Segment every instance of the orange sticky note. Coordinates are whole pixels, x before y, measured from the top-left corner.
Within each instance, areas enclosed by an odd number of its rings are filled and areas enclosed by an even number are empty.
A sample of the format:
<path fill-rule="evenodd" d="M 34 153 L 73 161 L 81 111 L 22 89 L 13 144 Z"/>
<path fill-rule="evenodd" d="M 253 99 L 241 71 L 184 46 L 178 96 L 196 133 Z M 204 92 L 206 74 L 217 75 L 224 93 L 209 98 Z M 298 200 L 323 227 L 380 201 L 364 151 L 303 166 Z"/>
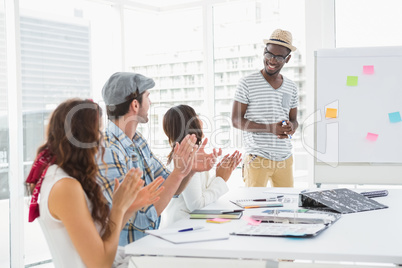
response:
<path fill-rule="evenodd" d="M 207 221 L 205 222 L 214 223 L 226 223 L 231 221 L 230 219 L 214 218 L 212 219 L 205 220 Z"/>
<path fill-rule="evenodd" d="M 326 111 L 326 116 L 324 117 L 329 118 L 337 118 L 337 109 L 331 108 L 327 108 Z"/>

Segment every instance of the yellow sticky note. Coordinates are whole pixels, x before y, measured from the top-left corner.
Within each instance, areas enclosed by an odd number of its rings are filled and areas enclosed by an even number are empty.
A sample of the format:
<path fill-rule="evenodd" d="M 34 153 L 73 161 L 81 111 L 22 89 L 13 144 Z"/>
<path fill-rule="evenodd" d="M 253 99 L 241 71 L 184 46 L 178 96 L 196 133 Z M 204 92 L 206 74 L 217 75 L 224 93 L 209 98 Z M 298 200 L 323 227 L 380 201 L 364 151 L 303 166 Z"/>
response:
<path fill-rule="evenodd" d="M 326 111 L 326 116 L 324 117 L 329 118 L 337 118 L 337 109 L 331 108 L 327 108 Z"/>
<path fill-rule="evenodd" d="M 358 76 L 347 76 L 347 86 L 357 86 L 358 84 Z"/>

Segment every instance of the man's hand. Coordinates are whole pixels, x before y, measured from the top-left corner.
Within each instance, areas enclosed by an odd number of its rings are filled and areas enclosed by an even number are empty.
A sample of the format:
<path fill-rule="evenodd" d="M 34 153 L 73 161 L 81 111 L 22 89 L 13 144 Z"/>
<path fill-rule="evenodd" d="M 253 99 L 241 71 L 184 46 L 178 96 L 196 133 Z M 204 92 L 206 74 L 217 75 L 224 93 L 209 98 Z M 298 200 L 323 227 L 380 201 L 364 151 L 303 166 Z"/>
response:
<path fill-rule="evenodd" d="M 279 139 L 285 139 L 289 138 L 288 135 L 292 135 L 296 132 L 295 131 L 293 128 L 293 123 L 288 120 L 286 120 L 286 125 L 283 125 L 281 121 L 275 124 L 275 133 Z"/>
<path fill-rule="evenodd" d="M 214 166 L 216 162 L 218 157 L 222 155 L 222 149 L 221 151 L 220 147 L 218 151 L 214 148 L 212 153 L 208 154 L 206 153 L 204 149 L 209 139 L 205 138 L 202 144 L 196 153 L 195 156 L 194 162 L 192 167 L 192 171 L 197 172 L 209 171 Z"/>

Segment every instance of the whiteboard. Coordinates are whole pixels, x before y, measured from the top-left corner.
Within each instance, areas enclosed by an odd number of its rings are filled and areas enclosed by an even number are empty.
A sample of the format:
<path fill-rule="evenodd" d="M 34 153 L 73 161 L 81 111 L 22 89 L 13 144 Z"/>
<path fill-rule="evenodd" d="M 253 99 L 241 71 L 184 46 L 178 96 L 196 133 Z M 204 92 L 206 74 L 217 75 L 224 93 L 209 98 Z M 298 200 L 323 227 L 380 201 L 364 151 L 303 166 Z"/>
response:
<path fill-rule="evenodd" d="M 402 47 L 366 47 L 364 48 L 342 48 L 317 50 L 315 54 L 315 169 L 314 181 L 317 183 L 402 184 L 402 121 L 400 117 L 402 113 Z"/>

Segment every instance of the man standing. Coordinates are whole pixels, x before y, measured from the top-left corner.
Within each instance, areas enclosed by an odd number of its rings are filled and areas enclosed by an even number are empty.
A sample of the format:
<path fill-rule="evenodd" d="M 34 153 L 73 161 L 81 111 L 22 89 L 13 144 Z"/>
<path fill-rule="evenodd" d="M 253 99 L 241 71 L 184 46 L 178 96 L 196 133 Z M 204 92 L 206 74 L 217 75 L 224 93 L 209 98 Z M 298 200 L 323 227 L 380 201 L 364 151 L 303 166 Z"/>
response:
<path fill-rule="evenodd" d="M 109 122 L 105 132 L 105 151 L 103 159 L 98 161 L 98 179 L 103 186 L 105 197 L 111 204 L 115 178 L 122 180 L 127 172 L 133 167 L 140 167 L 143 172 L 142 178 L 146 186 L 161 175 L 164 179 L 164 190 L 160 196 L 160 200 L 153 205 L 141 209 L 127 222 L 120 235 L 119 245 L 123 246 L 144 236 L 147 229 L 158 229 L 160 222 L 160 215 L 170 201 L 173 196 L 181 193 L 190 179 L 196 171 L 210 170 L 215 162 L 217 154 L 205 154 L 203 149 L 206 143 L 205 141 L 198 150 L 195 135 L 187 135 L 183 141 L 175 146 L 174 155 L 174 170 L 170 173 L 162 163 L 152 153 L 145 139 L 137 130 L 138 124 L 148 122 L 148 113 L 151 103 L 148 90 L 155 86 L 154 80 L 140 74 L 125 72 L 119 72 L 112 75 L 105 84 L 102 90 L 102 95 L 105 102 Z M 197 157 L 198 167 L 194 162 Z"/>
<path fill-rule="evenodd" d="M 295 132 L 298 126 L 297 117 L 298 95 L 297 87 L 294 82 L 279 73 L 285 64 L 288 63 L 291 57 L 290 52 L 297 50 L 292 44 L 292 35 L 286 30 L 276 29 L 269 39 L 264 39 L 264 69 L 240 79 L 235 95 L 232 111 L 232 122 L 234 127 L 243 130 L 243 135 L 246 157 L 243 164 L 243 174 L 246 187 L 266 187 L 269 179 L 273 187 L 293 187 L 293 176 L 292 167 L 293 163 L 291 137 Z"/>

